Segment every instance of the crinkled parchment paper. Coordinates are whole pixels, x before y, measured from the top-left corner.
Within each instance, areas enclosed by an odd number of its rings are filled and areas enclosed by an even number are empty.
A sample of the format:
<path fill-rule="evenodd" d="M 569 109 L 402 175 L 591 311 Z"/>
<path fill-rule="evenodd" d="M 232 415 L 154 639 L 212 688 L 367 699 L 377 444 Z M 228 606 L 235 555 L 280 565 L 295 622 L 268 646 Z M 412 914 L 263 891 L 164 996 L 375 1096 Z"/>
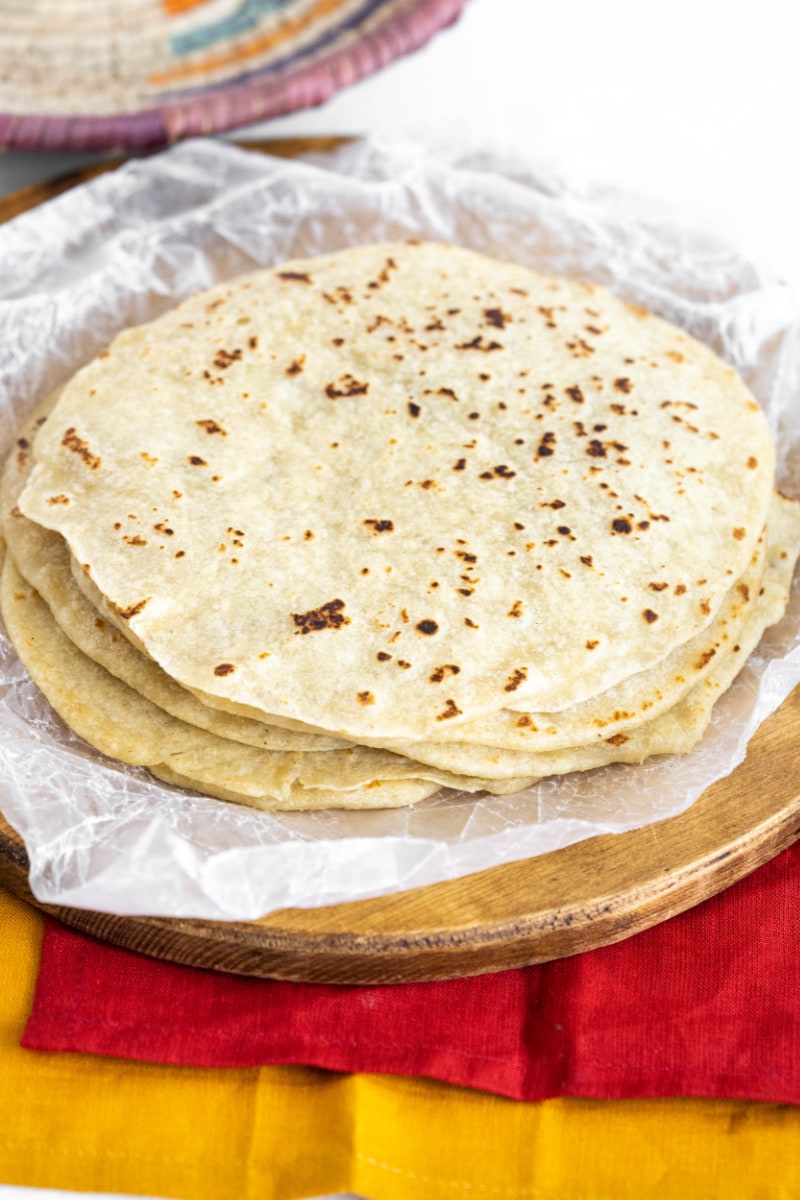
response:
<path fill-rule="evenodd" d="M 243 271 L 354 244 L 414 236 L 451 241 L 537 269 L 600 282 L 670 319 L 712 346 L 742 373 L 767 409 L 779 443 L 781 486 L 800 496 L 800 324 L 788 291 L 722 245 L 684 231 L 651 209 L 612 193 L 578 195 L 522 166 L 480 158 L 444 160 L 414 146 L 357 142 L 327 159 L 291 163 L 200 140 L 102 177 L 0 228 L 0 437 L 5 451 L 28 410 L 129 325 L 146 322 L 191 293 Z M 796 588 L 789 614 L 767 637 L 730 692 L 717 704 L 710 732 L 694 753 L 551 780 L 514 797 L 481 798 L 441 793 L 409 811 L 266 815 L 157 785 L 144 772 L 107 761 L 69 732 L 30 683 L 5 637 L 0 644 L 0 809 L 27 842 L 33 891 L 43 901 L 116 912 L 247 919 L 284 906 L 314 906 L 414 887 L 555 849 L 599 833 L 624 831 L 679 813 L 743 758 L 749 736 L 800 680 L 800 588 Z"/>

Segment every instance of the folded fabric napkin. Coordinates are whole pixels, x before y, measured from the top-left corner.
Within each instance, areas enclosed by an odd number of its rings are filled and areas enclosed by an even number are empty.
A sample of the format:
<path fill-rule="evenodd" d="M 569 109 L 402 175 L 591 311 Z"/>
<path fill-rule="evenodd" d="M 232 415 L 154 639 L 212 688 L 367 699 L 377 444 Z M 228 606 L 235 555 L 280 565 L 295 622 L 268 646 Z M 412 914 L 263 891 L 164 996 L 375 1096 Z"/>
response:
<path fill-rule="evenodd" d="M 723 1196 L 728 1200 L 800 1195 L 800 1108 L 729 1100 L 671 1098 L 611 1102 L 565 1098 L 528 1104 L 423 1079 L 361 1074 L 334 1074 L 297 1066 L 221 1070 L 141 1063 L 84 1054 L 31 1053 L 18 1045 L 31 1001 L 42 930 L 41 916 L 0 888 L 0 1180 L 32 1186 L 209 1200 L 230 1196 L 258 1196 L 260 1200 L 295 1200 L 342 1189 L 378 1200 L 452 1200 L 456 1196 L 514 1197 L 518 1200 L 642 1200 L 678 1200 Z M 151 1010 L 158 1011 L 161 999 L 156 990 L 150 997 Z"/>
<path fill-rule="evenodd" d="M 672 920 L 615 945 L 545 965 L 453 981 L 385 986 L 326 986 L 240 978 L 161 962 L 102 944 L 52 922 L 47 924 L 33 1010 L 22 1042 L 27 1048 L 78 1051 L 171 1064 L 224 1067 L 295 1063 L 346 1071 L 426 1076 L 527 1101 L 564 1096 L 606 1098 L 684 1095 L 800 1103 L 800 843 L 724 892 Z"/>

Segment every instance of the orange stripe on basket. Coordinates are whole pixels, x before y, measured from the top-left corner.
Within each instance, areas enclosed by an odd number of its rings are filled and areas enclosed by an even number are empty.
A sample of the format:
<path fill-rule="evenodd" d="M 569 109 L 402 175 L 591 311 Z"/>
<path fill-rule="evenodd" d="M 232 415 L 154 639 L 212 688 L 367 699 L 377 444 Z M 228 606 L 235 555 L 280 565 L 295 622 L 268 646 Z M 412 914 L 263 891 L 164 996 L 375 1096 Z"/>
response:
<path fill-rule="evenodd" d="M 214 55 L 176 69 L 157 73 L 151 76 L 149 82 L 156 86 L 168 85 L 230 65 L 245 61 L 257 56 L 263 52 L 277 47 L 292 37 L 303 32 L 306 25 L 318 18 L 334 14 L 346 0 L 320 0 L 304 16 L 289 19 L 277 30 L 272 33 L 263 35 L 227 53 Z M 167 4 L 194 4 L 199 0 L 161 0 Z"/>
<path fill-rule="evenodd" d="M 163 9 L 167 15 L 174 16 L 205 4 L 208 0 L 161 0 L 161 4 Z"/>

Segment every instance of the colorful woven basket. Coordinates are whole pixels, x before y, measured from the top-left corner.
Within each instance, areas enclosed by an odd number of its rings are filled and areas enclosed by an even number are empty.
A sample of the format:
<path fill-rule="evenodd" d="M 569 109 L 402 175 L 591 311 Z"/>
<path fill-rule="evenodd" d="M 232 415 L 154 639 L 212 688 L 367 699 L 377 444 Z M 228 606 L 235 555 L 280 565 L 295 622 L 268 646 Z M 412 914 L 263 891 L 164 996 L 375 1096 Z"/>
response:
<path fill-rule="evenodd" d="M 322 103 L 339 90 L 418 47 L 459 16 L 467 0 L 0 0 L 0 148 L 97 151 L 144 149 L 244 125 Z"/>

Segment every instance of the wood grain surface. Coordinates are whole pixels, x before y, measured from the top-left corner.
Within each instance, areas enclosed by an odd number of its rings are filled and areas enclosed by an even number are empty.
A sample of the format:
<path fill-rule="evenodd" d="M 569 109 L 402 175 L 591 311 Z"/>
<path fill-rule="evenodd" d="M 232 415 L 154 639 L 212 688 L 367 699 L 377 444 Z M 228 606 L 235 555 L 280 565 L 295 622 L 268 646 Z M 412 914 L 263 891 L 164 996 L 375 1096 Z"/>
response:
<path fill-rule="evenodd" d="M 800 692 L 798 688 L 753 738 L 746 761 L 730 776 L 712 786 L 686 814 L 632 832 L 595 838 L 556 852 L 409 892 L 317 909 L 284 909 L 257 921 L 228 923 L 202 920 L 126 917 L 41 905 L 29 891 L 27 855 L 20 836 L 0 817 L 0 883 L 71 926 L 115 944 L 167 960 L 246 975 L 334 983 L 385 983 L 427 980 L 503 970 L 585 951 L 625 938 L 697 904 L 763 864 L 800 836 Z M 114 165 L 104 164 L 51 183 L 35 185 L 0 202 L 0 222 Z M 297 139 L 290 142 L 250 144 L 250 149 L 288 155 L 331 147 L 335 139 Z"/>

